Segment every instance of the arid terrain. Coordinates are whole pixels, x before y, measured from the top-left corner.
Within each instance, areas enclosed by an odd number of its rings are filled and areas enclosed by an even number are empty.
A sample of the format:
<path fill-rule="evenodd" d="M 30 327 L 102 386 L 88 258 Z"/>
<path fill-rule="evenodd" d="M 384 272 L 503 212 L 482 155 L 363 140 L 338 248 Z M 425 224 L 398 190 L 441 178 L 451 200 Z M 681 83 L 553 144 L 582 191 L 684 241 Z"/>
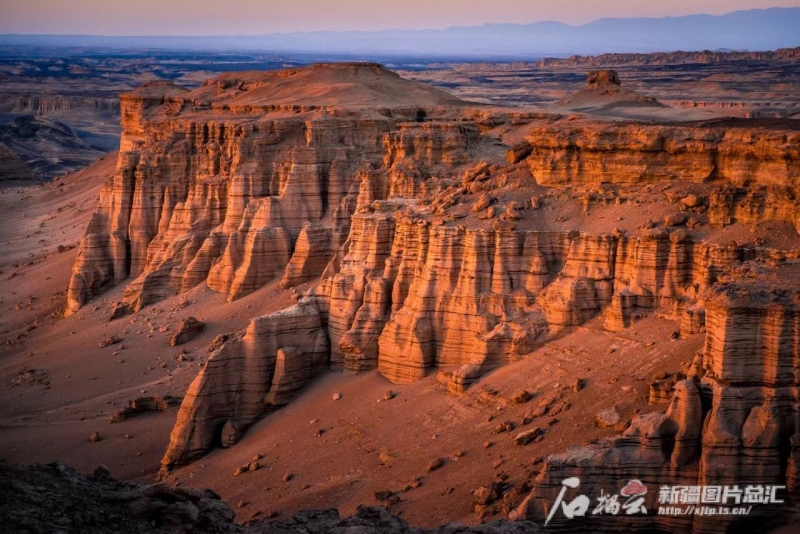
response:
<path fill-rule="evenodd" d="M 145 509 L 152 526 L 214 531 L 293 532 L 306 523 L 310 533 L 358 528 L 399 532 L 456 522 L 473 525 L 502 520 L 478 532 L 532 532 L 542 527 L 566 478 L 579 477 L 586 494 L 617 493 L 633 478 L 647 486 L 646 515 L 553 516 L 547 531 L 768 532 L 797 523 L 800 478 L 800 57 L 796 49 L 766 54 L 676 54 L 546 60 L 528 64 L 398 64 L 357 63 L 287 64 L 225 70 L 216 61 L 179 71 L 108 60 L 105 86 L 89 87 L 100 71 L 64 83 L 45 77 L 44 90 L 26 95 L 39 57 L 2 61 L 1 99 L 14 120 L 64 121 L 85 146 L 47 137 L 64 155 L 40 164 L 32 158 L 55 153 L 10 131 L 0 185 L 0 433 L 0 503 L 35 503 L 31 484 L 64 495 L 68 484 L 87 486 L 83 517 L 57 507 L 45 519 L 6 514 L 16 529 L 99 528 L 97 501 L 129 502 L 113 515 L 132 532 L 147 531 L 132 518 Z M 784 504 L 756 504 L 747 517 L 658 514 L 659 486 L 782 485 Z M 15 466 L 59 461 L 90 477 L 85 479 L 61 465 L 22 472 Z M 335 508 L 352 522 L 307 511 Z M 89 61 L 71 59 L 57 68 L 88 69 Z"/>

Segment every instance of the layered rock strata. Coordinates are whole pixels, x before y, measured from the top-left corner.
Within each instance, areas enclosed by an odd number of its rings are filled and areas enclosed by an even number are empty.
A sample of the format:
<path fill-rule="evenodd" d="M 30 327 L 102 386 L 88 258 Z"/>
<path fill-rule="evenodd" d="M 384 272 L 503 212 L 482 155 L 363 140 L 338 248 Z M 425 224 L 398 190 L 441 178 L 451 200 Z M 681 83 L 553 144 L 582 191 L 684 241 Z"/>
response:
<path fill-rule="evenodd" d="M 229 446 L 237 442 L 246 428 L 266 413 L 272 406 L 285 404 L 292 392 L 300 388 L 314 375 L 327 367 L 330 350 L 327 336 L 322 327 L 319 311 L 313 302 L 303 300 L 293 307 L 252 320 L 243 336 L 230 339 L 210 356 L 206 364 L 190 386 L 179 411 L 163 463 L 166 468 L 193 460 L 201 456 L 213 446 Z"/>
<path fill-rule="evenodd" d="M 212 356 L 185 398 L 165 461 L 166 468 L 197 457 L 214 444 L 232 444 L 250 424 L 275 403 L 276 396 L 286 399 L 323 367 L 358 372 L 375 368 L 396 384 L 418 380 L 437 368 L 448 373 L 450 391 L 461 392 L 486 372 L 520 358 L 553 337 L 602 314 L 610 329 L 625 329 L 634 314 L 647 314 L 657 310 L 678 320 L 705 306 L 700 296 L 717 282 L 721 274 L 744 262 L 775 255 L 774 251 L 699 243 L 686 238 L 684 232 L 653 231 L 639 238 L 564 232 L 480 230 L 431 225 L 425 219 L 397 213 L 397 205 L 384 201 L 369 212 L 354 214 L 344 256 L 333 261 L 322 281 L 293 308 L 253 320 L 243 339 L 230 341 Z M 303 328 L 288 323 L 285 319 L 302 317 Z M 236 387 L 243 395 L 224 395 L 220 392 Z M 290 334 L 292 339 L 275 338 Z"/>
<path fill-rule="evenodd" d="M 533 155 L 527 160 L 538 183 L 549 186 L 604 183 L 629 184 L 663 183 L 673 180 L 700 182 L 713 180 L 724 181 L 740 187 L 753 185 L 797 188 L 796 178 L 800 172 L 800 131 L 792 120 L 761 123 L 727 118 L 727 120 L 673 125 L 580 123 L 572 125 L 559 124 L 532 128 L 526 138 L 533 147 Z"/>
<path fill-rule="evenodd" d="M 636 529 L 658 528 L 691 532 L 718 532 L 742 519 L 735 516 L 658 515 L 660 486 L 671 486 L 785 486 L 788 491 L 777 494 L 784 504 L 755 504 L 745 521 L 759 521 L 759 528 L 766 528 L 776 516 L 776 509 L 793 505 L 792 494 L 799 490 L 800 430 L 797 417 L 800 355 L 800 294 L 794 273 L 784 283 L 734 282 L 719 283 L 708 291 L 705 308 L 708 332 L 701 359 L 689 369 L 689 379 L 677 382 L 668 411 L 637 416 L 623 435 L 595 446 L 574 449 L 548 458 L 533 492 L 513 515 L 517 518 L 546 517 L 566 478 L 579 477 L 582 488 L 615 493 L 631 479 L 639 479 L 648 486 L 646 504 L 651 513 L 628 518 Z M 556 530 L 580 528 L 580 521 L 568 520 L 558 512 L 548 527 Z M 596 531 L 615 530 L 615 517 L 591 517 L 591 528 Z"/>
<path fill-rule="evenodd" d="M 378 371 L 395 383 L 408 383 L 440 369 L 451 392 L 462 392 L 483 374 L 526 355 L 540 345 L 599 316 L 606 329 L 619 332 L 653 311 L 680 321 L 682 337 L 708 331 L 705 354 L 688 373 L 690 380 L 671 382 L 655 392 L 654 402 L 675 394 L 668 413 L 642 416 L 613 447 L 550 459 L 535 492 L 518 514 L 536 516 L 568 472 L 614 483 L 634 473 L 647 483 L 728 479 L 747 470 L 776 481 L 796 478 L 793 416 L 798 327 L 793 298 L 784 293 L 761 306 L 744 305 L 723 277 L 741 265 L 780 263 L 798 254 L 748 245 L 707 243 L 690 231 L 701 220 L 715 226 L 780 219 L 798 226 L 798 127 L 779 121 L 749 128 L 736 121 L 688 125 L 628 124 L 623 126 L 548 119 L 509 149 L 495 138 L 499 125 L 516 125 L 521 113 L 472 108 L 440 91 L 402 80 L 376 65 L 345 65 L 218 77 L 193 92 L 159 81 L 121 97 L 122 145 L 116 173 L 105 186 L 74 265 L 66 312 L 71 314 L 112 284 L 127 284 L 115 318 L 203 283 L 234 300 L 275 281 L 285 288 L 314 283 L 294 307 L 253 319 L 244 333 L 232 337 L 214 351 L 184 397 L 163 463 L 164 470 L 195 460 L 214 447 L 234 445 L 252 423 L 290 399 L 322 370 Z M 678 199 L 684 212 L 636 231 L 590 232 L 532 222 L 528 214 L 552 202 L 541 187 L 572 189 L 591 183 L 594 192 L 577 193 L 587 214 L 595 203 L 621 202 L 598 184 L 615 186 L 659 184 L 677 180 L 705 191 Z M 596 75 L 614 86 L 612 74 Z"/>
<path fill-rule="evenodd" d="M 71 314 L 112 284 L 130 280 L 118 316 L 203 283 L 233 300 L 285 275 L 285 284 L 299 283 L 320 274 L 320 264 L 344 242 L 358 199 L 415 196 L 431 186 L 429 178 L 468 161 L 475 150 L 500 150 L 481 138 L 477 122 L 444 119 L 449 108 L 463 103 L 441 91 L 402 80 L 378 65 L 320 66 L 234 80 L 225 76 L 190 93 L 168 82 L 152 82 L 121 97 L 122 138 L 117 170 L 101 192 L 100 204 L 82 242 L 69 287 L 66 314 Z M 322 83 L 334 79 L 355 97 L 366 98 L 360 90 L 367 87 L 388 99 L 392 107 L 343 110 L 333 105 L 349 92 L 318 98 L 318 104 L 298 106 L 270 103 L 264 92 L 277 98 L 290 88 L 315 94 L 305 83 Z M 427 107 L 413 106 L 403 91 L 423 102 Z M 298 240 L 300 256 L 291 262 Z"/>

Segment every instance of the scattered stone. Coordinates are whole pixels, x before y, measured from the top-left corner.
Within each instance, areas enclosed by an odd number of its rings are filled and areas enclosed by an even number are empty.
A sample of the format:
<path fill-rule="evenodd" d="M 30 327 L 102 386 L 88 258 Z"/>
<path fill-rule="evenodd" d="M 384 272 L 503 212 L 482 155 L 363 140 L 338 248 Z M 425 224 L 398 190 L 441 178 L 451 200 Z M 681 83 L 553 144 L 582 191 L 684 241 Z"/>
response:
<path fill-rule="evenodd" d="M 101 348 L 105 348 L 112 345 L 120 343 L 125 340 L 117 335 L 113 335 L 105 340 L 100 341 L 99 346 Z"/>
<path fill-rule="evenodd" d="M 606 428 L 615 426 L 620 420 L 620 415 L 615 406 L 604 410 L 597 414 L 596 419 L 596 423 L 599 428 Z"/>
<path fill-rule="evenodd" d="M 665 217 L 664 222 L 665 226 L 670 227 L 675 227 L 679 226 L 684 225 L 687 219 L 686 215 L 680 212 L 676 212 L 668 215 Z"/>
<path fill-rule="evenodd" d="M 681 199 L 681 203 L 690 208 L 694 208 L 699 206 L 703 204 L 703 199 L 695 194 L 691 194 Z"/>
<path fill-rule="evenodd" d="M 380 503 L 381 502 L 386 500 L 393 495 L 393 492 L 389 490 L 381 490 L 383 491 L 378 491 L 374 493 L 375 500 Z"/>
<path fill-rule="evenodd" d="M 197 337 L 204 330 L 205 324 L 193 317 L 189 317 L 181 321 L 177 330 L 170 340 L 170 346 L 176 346 L 186 343 Z"/>
<path fill-rule="evenodd" d="M 522 390 L 514 393 L 511 398 L 511 401 L 516 404 L 520 404 L 527 403 L 533 396 L 526 390 Z"/>
<path fill-rule="evenodd" d="M 475 203 L 471 208 L 472 212 L 477 213 L 486 210 L 490 205 L 494 199 L 490 194 L 484 193 Z"/>
<path fill-rule="evenodd" d="M 554 416 L 564 411 L 569 410 L 571 406 L 569 402 L 563 401 L 557 404 L 550 409 L 549 414 Z"/>
<path fill-rule="evenodd" d="M 495 427 L 494 432 L 496 434 L 514 431 L 515 427 L 514 423 L 510 421 L 505 422 L 500 424 Z"/>
<path fill-rule="evenodd" d="M 343 396 L 339 393 L 335 393 L 332 398 L 335 401 L 340 400 L 342 397 Z"/>
<path fill-rule="evenodd" d="M 294 476 L 293 473 L 287 473 L 283 475 L 282 480 L 284 483 L 288 482 L 292 480 Z"/>
<path fill-rule="evenodd" d="M 406 484 L 404 484 L 401 490 L 403 492 L 407 492 L 411 490 L 412 489 L 418 488 L 421 484 L 419 479 L 415 479 L 410 482 Z"/>
<path fill-rule="evenodd" d="M 429 463 L 427 467 L 427 472 L 430 473 L 434 471 L 439 469 L 445 465 L 444 459 L 440 458 L 436 458 Z"/>
<path fill-rule="evenodd" d="M 99 432 L 94 432 L 90 435 L 89 440 L 91 442 L 98 442 L 102 440 L 101 436 L 100 436 Z"/>
<path fill-rule="evenodd" d="M 585 386 L 585 381 L 582 379 L 578 378 L 573 381 L 571 385 L 571 389 L 575 392 L 578 392 L 582 390 Z"/>
<path fill-rule="evenodd" d="M 524 140 L 514 145 L 507 151 L 506 156 L 507 161 L 511 164 L 515 164 L 529 156 L 533 150 L 533 146 L 526 140 Z"/>
<path fill-rule="evenodd" d="M 130 418 L 147 412 L 156 411 L 167 411 L 170 407 L 179 405 L 183 399 L 167 395 L 163 397 L 159 396 L 140 397 L 129 402 L 127 407 L 117 411 L 110 419 L 108 423 L 118 423 Z"/>
<path fill-rule="evenodd" d="M 525 414 L 525 419 L 532 420 L 536 418 L 544 416 L 549 410 L 548 406 L 544 405 L 538 405 Z"/>
<path fill-rule="evenodd" d="M 50 380 L 47 372 L 40 369 L 26 368 L 19 372 L 12 381 L 12 386 L 27 385 L 31 386 L 38 385 L 50 386 Z"/>
<path fill-rule="evenodd" d="M 533 429 L 522 432 L 518 434 L 515 438 L 515 443 L 518 445 L 523 446 L 528 444 L 538 437 L 543 433 L 540 427 L 534 427 Z"/>
<path fill-rule="evenodd" d="M 481 487 L 473 491 L 474 503 L 477 505 L 486 506 L 496 501 L 500 498 L 499 489 L 499 484 L 493 483 L 488 486 Z"/>
<path fill-rule="evenodd" d="M 224 333 L 216 336 L 212 342 L 207 349 L 207 352 L 210 353 L 214 352 L 220 348 L 226 342 L 234 336 L 230 333 Z"/>

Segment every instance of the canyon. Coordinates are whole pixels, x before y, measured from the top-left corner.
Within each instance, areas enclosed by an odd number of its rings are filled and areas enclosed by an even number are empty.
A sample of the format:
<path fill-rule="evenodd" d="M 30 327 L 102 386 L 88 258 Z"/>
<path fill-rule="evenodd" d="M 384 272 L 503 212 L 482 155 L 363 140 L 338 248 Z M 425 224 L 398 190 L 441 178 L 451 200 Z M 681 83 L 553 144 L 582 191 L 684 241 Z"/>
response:
<path fill-rule="evenodd" d="M 372 492 L 379 503 L 429 527 L 457 518 L 544 522 L 566 478 L 579 477 L 582 486 L 614 492 L 634 478 L 652 488 L 681 485 L 769 484 L 787 487 L 785 510 L 757 506 L 746 520 L 764 531 L 792 520 L 800 459 L 797 383 L 800 349 L 800 123 L 790 118 L 751 118 L 693 114 L 633 88 L 615 71 L 592 71 L 584 87 L 545 108 L 518 108 L 468 101 L 371 63 L 334 63 L 272 71 L 225 73 L 190 89 L 168 81 L 150 81 L 120 96 L 120 152 L 35 193 L 49 199 L 72 190 L 70 237 L 79 245 L 52 258 L 29 247 L 30 264 L 13 266 L 15 276 L 58 261 L 61 291 L 47 319 L 34 313 L 37 297 L 17 307 L 34 328 L 5 341 L 16 360 L 46 363 L 45 350 L 56 350 L 41 329 L 72 339 L 104 336 L 90 356 L 108 366 L 131 358 L 144 378 L 124 390 L 182 396 L 179 410 L 119 422 L 145 434 L 146 418 L 159 422 L 148 461 L 160 456 L 159 478 L 171 484 L 204 483 L 243 502 L 257 501 L 254 522 L 278 505 L 295 512 L 309 502 L 348 503 Z M 653 513 L 635 517 L 554 517 L 548 529 L 611 531 L 625 527 L 703 533 L 741 526 L 734 517 L 666 516 Z M 357 469 L 393 468 L 395 473 L 381 478 L 330 473 L 285 450 L 289 441 L 314 460 L 352 443 L 373 462 Z M 190 311 L 204 321 L 175 359 L 161 362 L 169 377 L 151 381 L 152 355 Z M 285 471 L 268 489 L 292 485 L 297 464 L 318 474 L 302 487 L 257 498 L 255 480 L 269 465 Z M 83 398 L 36 408 L 40 401 L 19 392 L 22 412 L 94 405 Z M 119 399 L 112 384 L 96 384 L 98 398 L 113 406 Z M 595 415 L 610 406 L 623 415 L 611 424 L 595 424 Z M 649 491 L 645 506 L 658 510 L 658 491 Z M 8 411 L 9 426 L 25 425 Z M 406 423 L 384 435 L 390 421 Z M 430 453 L 418 443 L 435 439 Z"/>

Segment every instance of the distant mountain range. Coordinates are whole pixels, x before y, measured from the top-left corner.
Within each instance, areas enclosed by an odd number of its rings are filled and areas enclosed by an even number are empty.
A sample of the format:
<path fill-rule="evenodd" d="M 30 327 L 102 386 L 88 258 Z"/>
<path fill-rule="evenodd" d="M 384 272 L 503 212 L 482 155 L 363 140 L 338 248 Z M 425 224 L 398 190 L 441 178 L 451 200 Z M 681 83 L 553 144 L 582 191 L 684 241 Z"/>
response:
<path fill-rule="evenodd" d="M 123 37 L 76 35 L 0 35 L 0 46 L 14 45 L 192 50 L 260 50 L 281 53 L 320 53 L 365 56 L 395 56 L 511 58 L 529 58 L 583 54 L 688 50 L 768 50 L 800 46 L 800 8 L 772 8 L 740 11 L 718 16 L 704 15 L 658 18 L 602 19 L 578 27 L 556 22 L 542 22 L 531 24 L 488 24 L 480 26 L 456 27 L 440 30 L 404 30 L 276 33 L 251 36 L 203 36 Z"/>

